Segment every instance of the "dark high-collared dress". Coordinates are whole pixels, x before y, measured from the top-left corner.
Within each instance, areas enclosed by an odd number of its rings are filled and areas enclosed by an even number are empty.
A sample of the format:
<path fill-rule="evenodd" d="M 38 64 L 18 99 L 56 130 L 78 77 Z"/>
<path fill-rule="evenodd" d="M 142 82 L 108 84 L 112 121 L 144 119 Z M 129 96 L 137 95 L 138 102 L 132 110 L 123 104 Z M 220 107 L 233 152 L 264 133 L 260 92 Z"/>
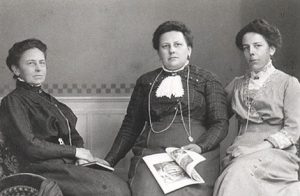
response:
<path fill-rule="evenodd" d="M 19 160 L 21 172 L 30 172 L 35 173 L 56 181 L 62 190 L 65 196 L 100 195 L 130 195 L 130 192 L 125 182 L 113 174 L 105 171 L 91 169 L 75 165 L 76 157 L 75 159 L 76 147 L 83 147 L 83 140 L 75 128 L 77 118 L 70 108 L 42 90 L 41 87 L 33 87 L 26 83 L 17 80 L 16 89 L 2 99 L 0 109 L 0 128 L 6 137 L 10 139 L 12 148 L 17 154 Z"/>
<path fill-rule="evenodd" d="M 142 157 L 147 155 L 164 152 L 166 147 L 180 147 L 191 143 L 188 138 L 190 134 L 194 138 L 193 142 L 200 146 L 207 161 L 202 162 L 196 166 L 196 169 L 204 179 L 206 183 L 198 185 L 191 185 L 172 192 L 167 195 L 196 195 L 207 196 L 212 195 L 214 182 L 219 174 L 219 144 L 227 134 L 228 126 L 227 110 L 225 92 L 221 84 L 212 73 L 193 65 L 189 65 L 182 70 L 175 73 L 171 73 L 164 71 L 160 68 L 142 75 L 137 81 L 128 106 L 126 114 L 121 127 L 110 151 L 106 157 L 107 161 L 114 165 L 132 148 L 134 155 L 132 160 L 129 173 L 130 185 L 132 190 L 132 194 L 137 196 L 164 195 L 157 183 L 142 159 Z M 184 95 L 180 97 L 171 96 L 170 98 L 165 96 L 161 97 L 156 96 L 157 89 L 166 77 L 180 75 L 184 91 Z M 191 133 L 184 129 L 184 121 L 186 127 L 188 127 L 189 115 L 188 108 L 190 108 Z M 151 120 L 154 132 L 150 128 L 148 108 L 150 109 Z M 161 131 L 169 126 L 167 130 Z M 182 110 L 177 112 L 175 117 L 176 110 Z M 189 85 L 189 91 L 186 90 Z"/>

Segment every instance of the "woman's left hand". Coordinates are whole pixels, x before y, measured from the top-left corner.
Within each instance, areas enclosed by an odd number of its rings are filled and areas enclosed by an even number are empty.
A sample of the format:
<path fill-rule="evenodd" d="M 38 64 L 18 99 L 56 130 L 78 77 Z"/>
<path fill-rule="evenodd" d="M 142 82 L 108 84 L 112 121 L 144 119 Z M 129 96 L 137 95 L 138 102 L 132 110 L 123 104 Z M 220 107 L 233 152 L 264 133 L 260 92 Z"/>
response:
<path fill-rule="evenodd" d="M 182 146 L 182 149 L 189 150 L 193 151 L 200 154 L 202 153 L 202 151 L 201 147 L 196 144 L 189 144 L 185 146 Z"/>

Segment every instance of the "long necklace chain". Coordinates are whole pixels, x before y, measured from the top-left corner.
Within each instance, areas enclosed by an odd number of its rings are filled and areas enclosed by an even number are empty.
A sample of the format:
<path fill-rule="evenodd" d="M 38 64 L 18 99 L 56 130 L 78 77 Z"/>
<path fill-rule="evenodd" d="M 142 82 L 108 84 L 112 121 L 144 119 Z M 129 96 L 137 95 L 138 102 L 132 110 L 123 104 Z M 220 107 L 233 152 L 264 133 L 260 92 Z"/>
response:
<path fill-rule="evenodd" d="M 188 69 L 187 82 L 186 80 L 187 85 L 187 89 L 188 115 L 188 128 L 187 130 L 183 115 L 181 102 L 179 102 L 179 106 L 180 110 L 181 118 L 183 125 L 184 128 L 188 136 L 188 140 L 191 142 L 193 142 L 192 132 L 191 127 L 190 109 L 189 84 L 189 80 L 190 70 L 188 65 Z M 151 93 L 153 90 L 154 85 L 158 78 L 161 74 L 163 70 L 161 70 L 159 74 L 156 77 L 151 86 L 148 96 L 148 111 L 149 121 L 150 127 L 152 132 L 156 133 L 160 133 L 164 132 L 170 128 L 174 121 L 176 117 L 178 112 L 178 108 L 176 107 L 174 115 L 169 125 L 165 128 L 161 130 L 158 131 L 154 130 L 153 126 L 152 121 L 150 110 L 151 106 Z"/>
<path fill-rule="evenodd" d="M 244 133 L 246 132 L 248 128 L 249 120 L 251 109 L 252 106 L 254 101 L 254 97 L 250 96 L 250 91 L 249 86 L 250 82 L 250 78 L 249 77 L 246 81 L 246 85 L 244 86 L 246 93 L 245 103 L 247 107 L 247 115 L 246 124 L 244 130 L 243 134 Z"/>
<path fill-rule="evenodd" d="M 246 102 L 247 108 L 247 116 L 246 125 L 244 131 L 245 132 L 247 131 L 248 127 L 249 119 L 251 108 L 253 101 L 254 100 L 250 97 L 249 88 L 249 81 L 248 79 L 247 92 Z"/>

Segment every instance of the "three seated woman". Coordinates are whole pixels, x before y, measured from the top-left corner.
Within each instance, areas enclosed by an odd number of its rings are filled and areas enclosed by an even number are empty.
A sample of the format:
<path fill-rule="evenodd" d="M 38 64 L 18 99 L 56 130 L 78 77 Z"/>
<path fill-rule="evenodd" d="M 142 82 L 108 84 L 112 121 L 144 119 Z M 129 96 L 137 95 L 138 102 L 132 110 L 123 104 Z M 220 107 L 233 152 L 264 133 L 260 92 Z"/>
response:
<path fill-rule="evenodd" d="M 204 179 L 206 183 L 187 186 L 170 193 L 169 195 L 197 195 L 206 196 L 249 195 L 295 196 L 300 194 L 300 184 L 297 173 L 299 168 L 295 145 L 300 136 L 300 86 L 297 79 L 275 68 L 272 62 L 273 56 L 282 42 L 279 30 L 264 20 L 257 19 L 245 26 L 236 36 L 236 45 L 243 52 L 250 69 L 245 75 L 236 78 L 224 89 L 214 74 L 196 65 L 190 64 L 193 45 L 193 39 L 190 29 L 183 23 L 176 21 L 167 21 L 158 26 L 153 35 L 152 43 L 161 61 L 162 66 L 139 77 L 131 97 L 124 120 L 117 136 L 105 160 L 94 157 L 91 152 L 83 147 L 83 140 L 76 130 L 76 117 L 69 107 L 57 100 L 41 88 L 47 74 L 46 55 L 47 46 L 38 39 L 30 39 L 18 42 L 10 49 L 6 64 L 13 73 L 16 80 L 16 89 L 2 99 L 0 111 L 0 128 L 4 135 L 12 139 L 12 147 L 20 158 L 21 171 L 35 173 L 57 182 L 64 195 L 146 195 L 164 195 L 160 188 L 142 159 L 142 156 L 163 152 L 166 147 L 172 146 L 194 151 L 203 155 L 207 160 L 197 165 L 196 169 Z M 129 185 L 112 173 L 78 166 L 80 164 L 96 160 L 114 167 L 131 149 L 134 153 L 129 171 Z M 220 156 L 219 151 L 220 142 L 227 136 L 228 124 L 228 114 L 237 116 L 239 123 L 239 134 L 232 145 L 228 148 L 223 164 L 224 170 L 219 177 Z"/>

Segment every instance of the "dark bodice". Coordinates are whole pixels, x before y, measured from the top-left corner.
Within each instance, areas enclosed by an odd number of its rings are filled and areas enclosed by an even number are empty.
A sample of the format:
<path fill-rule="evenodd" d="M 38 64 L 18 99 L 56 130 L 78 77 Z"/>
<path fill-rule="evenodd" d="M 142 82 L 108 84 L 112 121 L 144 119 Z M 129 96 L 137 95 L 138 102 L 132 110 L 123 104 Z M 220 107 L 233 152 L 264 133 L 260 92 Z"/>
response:
<path fill-rule="evenodd" d="M 61 103 L 53 97 L 42 90 L 41 87 L 34 87 L 24 82 L 18 81 L 17 80 L 16 89 L 3 98 L 1 102 L 0 117 L 1 121 L 0 128 L 11 141 L 14 147 L 21 157 L 22 156 L 25 162 L 39 162 L 57 159 L 74 159 L 75 155 L 75 147 L 83 147 L 83 141 L 75 128 L 77 118 L 71 110 L 65 104 Z M 61 138 L 65 145 L 60 145 L 58 139 Z M 70 143 L 71 140 L 72 146 Z"/>
<path fill-rule="evenodd" d="M 207 151 L 213 148 L 226 136 L 228 124 L 227 119 L 226 99 L 223 87 L 213 74 L 205 70 L 192 65 L 181 71 L 176 73 L 181 76 L 181 78 L 184 90 L 184 96 L 179 98 L 173 97 L 169 98 L 165 97 L 156 97 L 155 93 L 159 85 L 163 79 L 172 74 L 164 71 L 160 68 L 142 75 L 137 81 L 128 106 L 126 115 L 124 119 L 118 135 L 111 150 L 106 159 L 113 165 L 129 151 L 140 134 L 146 122 L 149 121 L 148 112 L 148 98 L 151 87 L 153 84 L 153 88 L 150 95 L 151 99 L 150 106 L 151 118 L 153 122 L 160 121 L 167 116 L 174 115 L 179 106 L 179 102 L 181 103 L 183 116 L 187 117 L 188 113 L 187 84 L 188 69 L 190 69 L 189 82 L 190 109 L 191 113 L 191 118 L 199 121 L 199 123 L 204 124 L 207 128 L 207 133 L 196 139 L 196 143 L 202 147 L 203 151 Z M 161 71 L 161 73 L 155 82 L 155 79 Z M 179 111 L 177 115 L 181 115 Z"/>

